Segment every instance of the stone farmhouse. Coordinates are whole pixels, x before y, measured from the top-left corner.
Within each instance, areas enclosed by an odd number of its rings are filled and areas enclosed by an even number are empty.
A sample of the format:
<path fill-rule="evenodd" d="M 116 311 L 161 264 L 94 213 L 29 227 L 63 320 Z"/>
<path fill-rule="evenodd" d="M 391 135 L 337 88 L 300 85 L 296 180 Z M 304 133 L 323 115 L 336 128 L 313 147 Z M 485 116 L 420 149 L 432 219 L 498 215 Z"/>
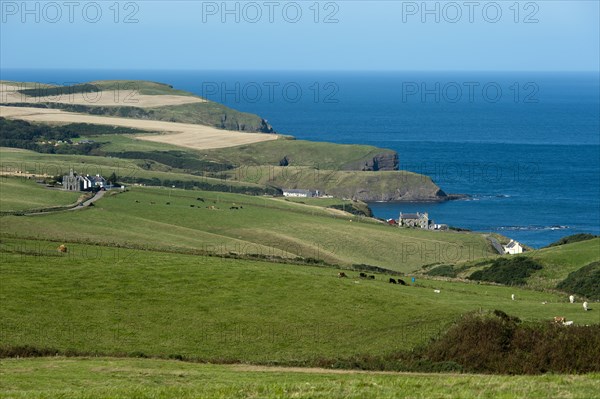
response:
<path fill-rule="evenodd" d="M 71 191 L 89 191 L 96 190 L 108 187 L 108 183 L 102 176 L 98 174 L 95 176 L 84 175 L 79 175 L 71 169 L 69 175 L 63 176 L 62 184 L 64 190 Z"/>

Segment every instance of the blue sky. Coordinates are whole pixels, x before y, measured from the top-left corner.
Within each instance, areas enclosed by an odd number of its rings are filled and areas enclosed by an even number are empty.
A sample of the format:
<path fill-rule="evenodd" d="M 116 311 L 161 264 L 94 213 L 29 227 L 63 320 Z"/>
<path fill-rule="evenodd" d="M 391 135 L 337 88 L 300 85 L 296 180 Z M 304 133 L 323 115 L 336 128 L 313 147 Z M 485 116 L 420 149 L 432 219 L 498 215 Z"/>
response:
<path fill-rule="evenodd" d="M 115 7 L 115 1 L 75 1 L 71 7 L 62 2 L 28 2 L 1 0 L 0 68 L 169 69 L 362 70 L 599 70 L 600 33 L 599 29 L 600 13 L 598 0 L 588 1 L 475 1 L 466 6 L 466 1 L 448 2 L 428 1 L 424 10 L 422 1 L 276 1 L 231 1 L 222 8 L 222 1 L 151 1 L 121 2 Z"/>

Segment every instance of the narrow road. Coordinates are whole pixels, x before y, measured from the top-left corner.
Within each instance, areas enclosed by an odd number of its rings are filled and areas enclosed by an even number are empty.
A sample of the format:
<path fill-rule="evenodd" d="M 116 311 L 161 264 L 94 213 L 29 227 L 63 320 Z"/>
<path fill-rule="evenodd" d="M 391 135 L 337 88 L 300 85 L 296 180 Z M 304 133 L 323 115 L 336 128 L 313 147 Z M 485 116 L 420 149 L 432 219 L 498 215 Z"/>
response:
<path fill-rule="evenodd" d="M 83 209 L 90 206 L 90 205 L 103 197 L 106 191 L 102 190 L 96 192 L 94 196 L 87 200 L 82 203 L 77 204 L 67 209 L 62 209 L 53 211 L 39 212 L 24 212 L 23 215 L 28 216 L 44 215 L 58 213 L 62 212 L 71 211 Z"/>

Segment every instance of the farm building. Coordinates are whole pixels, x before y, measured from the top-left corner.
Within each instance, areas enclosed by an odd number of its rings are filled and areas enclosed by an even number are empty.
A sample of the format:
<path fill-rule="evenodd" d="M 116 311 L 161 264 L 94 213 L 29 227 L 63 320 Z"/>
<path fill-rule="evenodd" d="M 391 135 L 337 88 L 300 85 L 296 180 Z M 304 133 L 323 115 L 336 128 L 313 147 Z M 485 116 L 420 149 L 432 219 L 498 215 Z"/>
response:
<path fill-rule="evenodd" d="M 302 189 L 283 189 L 283 195 L 286 197 L 298 197 L 305 198 L 318 197 L 319 195 L 319 191 L 308 190 Z"/>
<path fill-rule="evenodd" d="M 101 175 L 91 176 L 87 175 L 85 176 L 76 174 L 71 168 L 69 175 L 63 176 L 62 184 L 64 190 L 71 191 L 88 191 L 107 187 L 107 182 Z"/>
<path fill-rule="evenodd" d="M 428 213 L 422 213 L 416 212 L 418 213 L 408 213 L 406 214 L 400 213 L 398 224 L 401 227 L 414 227 L 424 229 L 432 229 L 434 225 L 433 220 L 429 220 Z"/>

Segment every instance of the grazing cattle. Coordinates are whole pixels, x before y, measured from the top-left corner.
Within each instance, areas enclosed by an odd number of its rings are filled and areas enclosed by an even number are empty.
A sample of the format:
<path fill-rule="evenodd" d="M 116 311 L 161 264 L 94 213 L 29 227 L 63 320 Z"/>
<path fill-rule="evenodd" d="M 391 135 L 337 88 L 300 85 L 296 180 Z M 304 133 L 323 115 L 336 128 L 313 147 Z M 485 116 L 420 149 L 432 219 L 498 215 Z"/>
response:
<path fill-rule="evenodd" d="M 204 199 L 200 197 L 198 197 L 197 200 L 201 202 L 204 202 Z"/>
<path fill-rule="evenodd" d="M 191 204 L 190 207 L 195 207 L 195 205 Z"/>
<path fill-rule="evenodd" d="M 66 253 L 67 251 L 67 247 L 63 244 L 61 244 L 57 249 L 58 252 L 62 253 Z"/>
<path fill-rule="evenodd" d="M 365 273 L 361 272 L 359 275 L 360 278 L 367 278 L 367 275 Z"/>
<path fill-rule="evenodd" d="M 135 200 L 135 203 L 140 203 L 140 201 L 139 200 Z"/>
<path fill-rule="evenodd" d="M 149 203 L 153 205 L 156 203 L 152 201 Z"/>
<path fill-rule="evenodd" d="M 557 316 L 555 317 L 554 318 L 554 323 L 559 324 L 564 324 L 566 322 L 566 318 L 565 317 L 561 317 Z"/>
<path fill-rule="evenodd" d="M 400 279 L 398 279 L 398 283 L 402 285 L 406 285 L 406 282 L 404 280 Z"/>
<path fill-rule="evenodd" d="M 569 298 L 570 303 L 573 304 L 575 301 L 575 297 L 574 295 L 570 295 Z"/>
<path fill-rule="evenodd" d="M 396 284 L 397 284 L 397 281 L 395 279 L 391 278 L 389 278 L 389 283 Z"/>
<path fill-rule="evenodd" d="M 369 275 L 368 278 L 374 280 L 375 278 L 375 276 L 373 275 Z"/>
<path fill-rule="evenodd" d="M 240 208 L 236 206 L 233 206 L 228 209 L 233 210 L 237 210 Z"/>
<path fill-rule="evenodd" d="M 513 294 L 512 293 L 511 298 L 514 302 L 515 298 L 515 295 Z"/>
<path fill-rule="evenodd" d="M 439 294 L 441 291 L 439 289 L 435 289 L 434 292 L 435 293 Z"/>
<path fill-rule="evenodd" d="M 338 274 L 338 278 L 345 278 L 348 276 L 343 272 L 339 272 Z"/>
<path fill-rule="evenodd" d="M 170 202 L 166 202 L 166 205 L 170 205 L 171 203 Z"/>
<path fill-rule="evenodd" d="M 586 301 L 584 302 L 583 303 L 583 307 L 584 311 L 588 311 L 588 302 Z"/>

